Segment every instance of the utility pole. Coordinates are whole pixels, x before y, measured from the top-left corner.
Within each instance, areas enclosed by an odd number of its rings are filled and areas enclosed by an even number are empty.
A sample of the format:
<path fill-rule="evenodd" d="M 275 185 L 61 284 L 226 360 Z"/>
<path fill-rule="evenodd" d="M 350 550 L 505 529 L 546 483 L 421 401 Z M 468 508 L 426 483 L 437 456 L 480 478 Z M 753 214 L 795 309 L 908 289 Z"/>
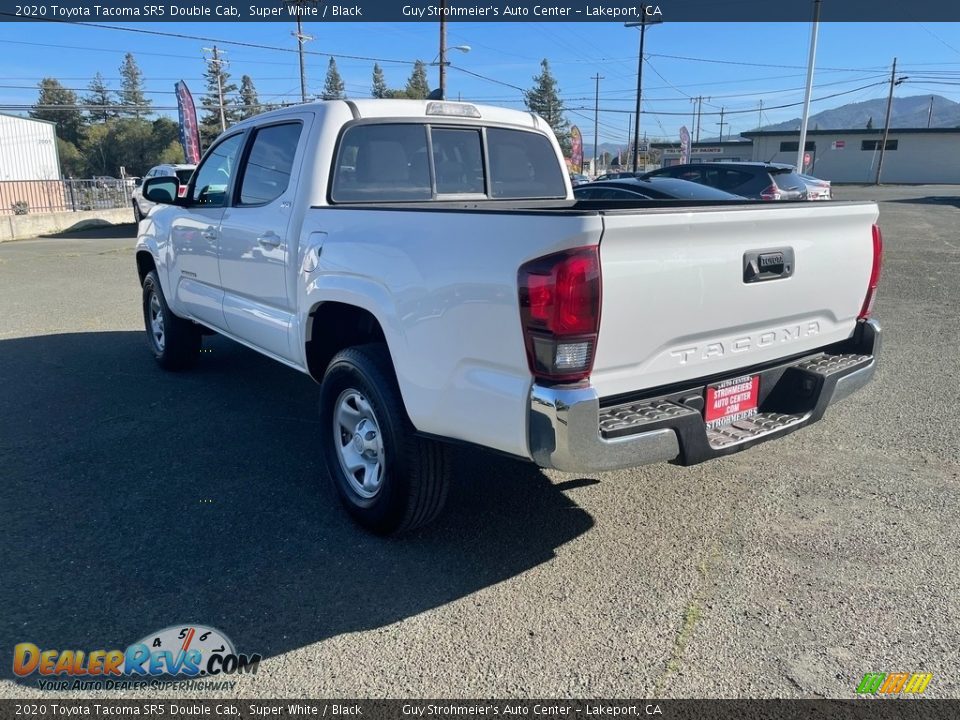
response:
<path fill-rule="evenodd" d="M 440 0 L 440 39 L 439 52 L 438 56 L 439 62 L 439 87 L 441 100 L 445 99 L 446 83 L 446 23 L 445 16 L 446 0 Z"/>
<path fill-rule="evenodd" d="M 928 112 L 927 128 L 929 129 L 931 126 L 933 108 L 934 98 L 935 97 L 931 96 L 930 101 Z"/>
<path fill-rule="evenodd" d="M 298 40 L 299 70 L 301 94 L 301 102 L 305 103 L 308 101 L 305 65 L 305 51 L 304 47 L 305 43 L 314 39 L 311 35 L 304 34 L 302 26 L 302 14 L 304 5 L 309 4 L 316 5 L 319 0 L 282 0 L 287 7 L 294 9 L 296 17 L 296 31 L 290 34 Z"/>
<path fill-rule="evenodd" d="M 762 126 L 762 117 L 763 103 L 762 98 L 759 102 L 758 119 L 758 131 Z"/>
<path fill-rule="evenodd" d="M 651 24 L 647 19 L 646 11 L 647 7 L 641 3 L 640 8 L 641 22 L 636 22 L 624 23 L 625 27 L 640 27 L 640 40 L 638 60 L 637 87 L 635 113 L 636 118 L 633 137 L 634 141 L 632 167 L 633 171 L 636 172 L 638 168 L 638 158 L 639 130 L 641 110 L 642 82 L 643 55 L 644 51 L 645 31 L 647 25 Z"/>
<path fill-rule="evenodd" d="M 807 130 L 809 117 L 818 34 L 821 5 L 821 0 L 814 0 L 814 10 L 809 53 L 803 112 L 797 154 L 796 168 L 799 173 L 804 172 L 803 162 L 805 151 Z"/>
<path fill-rule="evenodd" d="M 889 128 L 891 113 L 894 88 L 897 83 L 896 76 L 897 57 L 893 61 L 885 118 L 883 138 L 881 144 L 879 157 L 876 172 L 875 185 L 879 185 L 886 146 L 889 133 Z"/>
<path fill-rule="evenodd" d="M 591 78 L 595 80 L 595 107 L 594 130 L 593 159 L 593 164 L 592 169 L 595 176 L 597 172 L 598 133 L 599 96 L 599 81 L 605 78 L 598 73 Z"/>
<path fill-rule="evenodd" d="M 718 124 L 720 127 L 720 142 L 723 143 L 723 129 L 725 125 L 729 125 L 729 123 L 725 123 L 723 119 L 725 111 L 725 107 L 721 107 L 720 120 Z"/>
<path fill-rule="evenodd" d="M 702 105 L 704 100 L 709 100 L 709 97 L 705 98 L 701 96 L 698 96 L 697 101 L 698 105 L 697 105 L 696 128 L 695 142 L 699 142 L 700 140 L 701 121 L 702 113 Z"/>
<path fill-rule="evenodd" d="M 215 45 L 211 48 L 203 48 L 204 52 L 211 52 L 211 57 L 209 61 L 216 74 L 217 86 L 217 98 L 221 128 L 221 133 L 227 129 L 226 123 L 222 81 L 222 67 L 227 63 L 221 56 L 217 46 Z"/>

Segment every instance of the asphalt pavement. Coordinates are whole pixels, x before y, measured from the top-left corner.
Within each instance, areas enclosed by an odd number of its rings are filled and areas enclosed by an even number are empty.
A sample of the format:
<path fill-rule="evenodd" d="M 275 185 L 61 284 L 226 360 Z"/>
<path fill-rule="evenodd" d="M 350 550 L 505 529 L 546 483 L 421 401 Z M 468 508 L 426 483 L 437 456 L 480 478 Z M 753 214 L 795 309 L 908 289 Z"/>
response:
<path fill-rule="evenodd" d="M 727 458 L 689 468 L 660 465 L 598 475 L 565 475 L 474 450 L 456 449 L 454 494 L 442 519 L 416 534 L 397 539 L 374 538 L 350 524 L 322 472 L 317 439 L 317 387 L 310 379 L 220 337 L 207 338 L 199 368 L 183 375 L 159 371 L 146 349 L 133 256 L 133 227 L 0 244 L 0 646 L 0 697 L 71 697 L 71 692 L 43 693 L 33 678 L 14 679 L 10 654 L 15 643 L 32 642 L 43 648 L 120 649 L 154 631 L 185 622 L 222 629 L 241 652 L 264 654 L 260 669 L 228 691 L 197 693 L 182 686 L 146 695 L 232 697 L 851 697 L 864 672 L 933 672 L 927 697 L 960 697 L 960 411 L 960 187 L 837 188 L 838 198 L 879 198 L 887 258 L 875 314 L 884 327 L 883 359 L 875 382 L 807 429 Z"/>

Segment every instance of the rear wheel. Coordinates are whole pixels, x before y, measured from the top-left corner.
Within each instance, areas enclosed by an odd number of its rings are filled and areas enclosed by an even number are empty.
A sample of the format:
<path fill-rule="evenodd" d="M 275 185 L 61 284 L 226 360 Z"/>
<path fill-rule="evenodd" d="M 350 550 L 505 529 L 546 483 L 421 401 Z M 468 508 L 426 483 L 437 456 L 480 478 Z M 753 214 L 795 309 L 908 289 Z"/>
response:
<path fill-rule="evenodd" d="M 160 366 L 168 370 L 182 370 L 193 366 L 196 362 L 200 352 L 202 341 L 201 330 L 196 324 L 173 314 L 165 300 L 156 271 L 149 271 L 144 280 L 142 300 L 143 304 L 143 312 L 148 344 Z"/>
<path fill-rule="evenodd" d="M 321 386 L 321 441 L 328 472 L 346 509 L 359 524 L 378 534 L 390 534 L 410 530 L 428 523 L 439 514 L 446 500 L 449 482 L 449 450 L 439 442 L 418 437 L 406 414 L 387 348 L 380 343 L 345 349 L 335 356 L 328 367 Z"/>

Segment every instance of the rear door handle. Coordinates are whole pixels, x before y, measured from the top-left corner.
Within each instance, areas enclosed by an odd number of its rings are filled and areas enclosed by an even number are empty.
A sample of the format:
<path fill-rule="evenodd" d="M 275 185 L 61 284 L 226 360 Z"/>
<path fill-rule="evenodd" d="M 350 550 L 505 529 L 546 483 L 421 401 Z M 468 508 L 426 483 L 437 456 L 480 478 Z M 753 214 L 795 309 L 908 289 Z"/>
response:
<path fill-rule="evenodd" d="M 279 246 L 282 241 L 280 237 L 271 231 L 258 237 L 257 241 L 261 246 L 275 248 Z"/>

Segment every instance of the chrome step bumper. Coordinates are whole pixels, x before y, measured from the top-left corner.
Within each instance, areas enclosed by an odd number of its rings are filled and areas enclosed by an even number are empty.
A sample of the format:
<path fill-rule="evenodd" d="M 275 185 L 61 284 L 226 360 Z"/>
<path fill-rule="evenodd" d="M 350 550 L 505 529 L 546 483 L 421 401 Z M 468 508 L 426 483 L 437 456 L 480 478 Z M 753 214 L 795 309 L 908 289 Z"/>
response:
<path fill-rule="evenodd" d="M 870 382 L 875 372 L 880 345 L 880 327 L 874 320 L 861 321 L 852 339 L 839 346 L 769 367 L 739 371 L 737 375 L 760 374 L 762 393 L 758 414 L 719 428 L 707 428 L 702 413 L 705 382 L 693 383 L 657 396 L 603 407 L 593 388 L 553 388 L 534 385 L 531 392 L 529 435 L 531 456 L 540 466 L 575 472 L 608 470 L 662 461 L 690 465 L 744 449 L 753 445 L 786 434 L 820 419 L 829 404 L 843 399 Z"/>

